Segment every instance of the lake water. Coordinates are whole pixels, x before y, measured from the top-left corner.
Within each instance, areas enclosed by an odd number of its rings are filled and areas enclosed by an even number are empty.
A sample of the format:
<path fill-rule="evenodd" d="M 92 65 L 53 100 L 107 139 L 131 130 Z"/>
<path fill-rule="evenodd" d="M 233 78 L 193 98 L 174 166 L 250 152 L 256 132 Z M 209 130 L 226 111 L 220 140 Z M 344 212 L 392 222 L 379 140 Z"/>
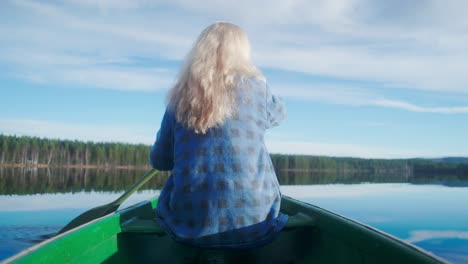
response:
<path fill-rule="evenodd" d="M 335 176 L 332 183 L 323 184 L 327 177 L 320 175 L 301 176 L 301 185 L 291 185 L 298 178 L 290 175 L 279 175 L 282 194 L 311 203 L 370 225 L 416 245 L 454 263 L 468 263 L 468 197 L 468 182 L 450 177 L 445 182 L 443 177 L 437 177 L 433 180 L 409 179 L 391 176 L 385 177 L 376 177 L 376 181 L 372 183 L 372 176 Z M 10 170 L 0 169 L 0 261 L 51 236 L 77 215 L 93 207 L 113 201 L 130 185 L 144 173 L 140 171 L 86 171 L 82 170 L 60 171 L 36 170 Z M 133 195 L 123 206 L 127 206 L 152 197 L 159 193 L 158 189 L 165 180 L 164 175 L 155 178 L 146 186 L 144 190 Z M 341 178 L 346 184 L 339 183 Z"/>

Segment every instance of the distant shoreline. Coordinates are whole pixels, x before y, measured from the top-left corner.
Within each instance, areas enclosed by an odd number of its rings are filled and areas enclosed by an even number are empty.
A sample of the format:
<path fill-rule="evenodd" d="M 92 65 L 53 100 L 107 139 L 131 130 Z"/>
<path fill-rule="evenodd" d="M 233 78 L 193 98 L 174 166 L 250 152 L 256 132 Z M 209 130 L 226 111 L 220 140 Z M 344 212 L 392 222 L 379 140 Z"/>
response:
<path fill-rule="evenodd" d="M 48 168 L 61 169 L 136 170 L 150 169 L 149 159 L 151 146 L 141 144 L 137 145 L 118 143 L 99 143 L 63 140 L 44 139 L 33 137 L 25 137 L 7 136 L 0 134 L 0 168 Z M 300 177 L 304 174 L 311 173 L 359 173 L 372 174 L 403 175 L 408 177 L 416 175 L 452 175 L 456 177 L 468 177 L 468 157 L 450 157 L 430 159 L 369 159 L 346 157 L 337 157 L 284 154 L 270 154 L 271 161 L 276 173 L 286 173 Z"/>
<path fill-rule="evenodd" d="M 149 165 L 145 166 L 125 165 L 84 165 L 78 164 L 70 165 L 36 164 L 22 164 L 0 163 L 0 168 L 58 168 L 81 169 L 108 169 L 131 170 L 135 170 L 150 169 Z"/>

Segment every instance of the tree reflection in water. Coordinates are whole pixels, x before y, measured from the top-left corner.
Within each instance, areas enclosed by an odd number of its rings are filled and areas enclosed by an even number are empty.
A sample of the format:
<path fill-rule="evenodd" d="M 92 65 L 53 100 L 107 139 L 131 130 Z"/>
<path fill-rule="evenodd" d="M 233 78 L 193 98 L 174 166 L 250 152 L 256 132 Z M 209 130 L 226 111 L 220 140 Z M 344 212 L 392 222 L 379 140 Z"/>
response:
<path fill-rule="evenodd" d="M 144 170 L 110 169 L 58 168 L 12 168 L 0 167 L 0 195 L 26 194 L 47 193 L 62 193 L 88 191 L 120 191 L 125 190 L 140 178 L 145 172 Z M 417 184 L 432 183 L 436 183 L 445 185 L 444 182 L 448 182 L 452 185 L 459 186 L 467 182 L 468 179 L 462 179 L 458 176 L 442 175 L 444 176 L 429 175 L 423 176 L 413 176 L 403 175 L 396 173 L 379 173 L 375 174 L 362 172 L 343 173 L 327 172 L 285 171 L 276 171 L 280 185 L 306 185 L 329 184 L 352 184 L 368 182 L 373 183 L 413 183 Z M 168 172 L 161 172 L 140 189 L 161 189 L 168 176 Z"/>

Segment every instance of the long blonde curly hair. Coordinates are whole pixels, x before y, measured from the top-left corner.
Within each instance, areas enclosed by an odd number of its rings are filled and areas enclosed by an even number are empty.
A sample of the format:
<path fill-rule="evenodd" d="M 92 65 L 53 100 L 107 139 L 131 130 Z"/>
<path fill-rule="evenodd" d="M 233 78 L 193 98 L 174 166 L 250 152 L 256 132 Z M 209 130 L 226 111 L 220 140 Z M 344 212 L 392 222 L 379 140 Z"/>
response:
<path fill-rule="evenodd" d="M 252 64 L 250 56 L 250 45 L 246 33 L 239 27 L 233 24 L 224 22 L 218 22 L 209 26 L 201 33 L 187 57 L 180 71 L 178 79 L 168 95 L 168 106 L 174 111 L 177 121 L 186 127 L 193 130 L 197 133 L 205 134 L 208 129 L 221 124 L 236 112 L 236 97 L 234 91 L 236 87 L 236 78 L 254 77 L 264 79 L 263 74 Z"/>

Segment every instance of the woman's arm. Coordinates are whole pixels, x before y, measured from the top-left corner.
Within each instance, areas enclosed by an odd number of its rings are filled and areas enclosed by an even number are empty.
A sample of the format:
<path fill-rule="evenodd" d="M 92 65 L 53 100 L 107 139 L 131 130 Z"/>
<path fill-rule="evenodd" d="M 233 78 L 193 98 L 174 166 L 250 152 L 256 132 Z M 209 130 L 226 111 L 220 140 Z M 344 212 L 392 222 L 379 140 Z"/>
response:
<path fill-rule="evenodd" d="M 266 102 L 267 120 L 267 124 L 266 128 L 268 129 L 279 125 L 282 121 L 286 119 L 287 115 L 287 113 L 283 102 L 280 97 L 278 97 L 272 94 L 268 85 L 266 85 Z"/>
<path fill-rule="evenodd" d="M 160 129 L 157 134 L 157 138 L 150 151 L 150 163 L 153 168 L 160 170 L 172 170 L 174 165 L 174 159 L 173 155 L 174 151 L 174 135 L 173 131 L 175 119 L 173 114 L 166 109 L 161 125 Z"/>

